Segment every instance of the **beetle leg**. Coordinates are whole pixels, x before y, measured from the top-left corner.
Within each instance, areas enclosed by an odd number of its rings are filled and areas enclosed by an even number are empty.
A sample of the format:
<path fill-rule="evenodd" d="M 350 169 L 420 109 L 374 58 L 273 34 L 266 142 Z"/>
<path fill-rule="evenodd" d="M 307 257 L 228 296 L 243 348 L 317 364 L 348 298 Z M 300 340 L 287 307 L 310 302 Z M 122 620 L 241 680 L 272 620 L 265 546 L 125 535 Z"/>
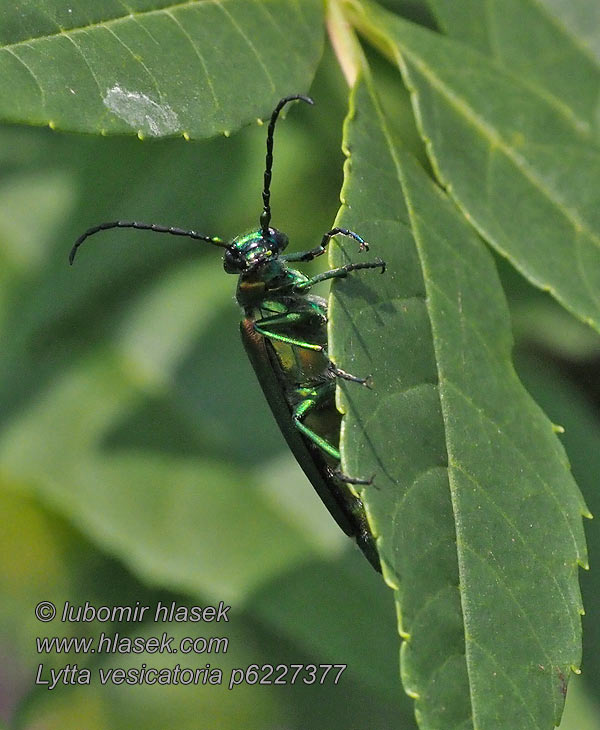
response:
<path fill-rule="evenodd" d="M 323 451 L 337 461 L 341 460 L 339 450 L 330 444 L 327 440 L 320 436 L 302 422 L 302 420 L 311 410 L 317 406 L 331 394 L 329 386 L 311 389 L 308 395 L 296 405 L 293 411 L 292 416 L 295 426 L 301 433 L 315 444 Z"/>
<path fill-rule="evenodd" d="M 305 425 L 302 420 L 311 410 L 317 406 L 330 395 L 330 389 L 326 386 L 302 392 L 307 393 L 304 399 L 298 403 L 294 409 L 292 416 L 295 426 L 308 438 L 326 453 L 339 462 L 341 457 L 338 449 L 334 447 L 325 439 L 317 434 Z M 343 473 L 339 467 L 327 467 L 331 476 L 344 483 L 355 485 L 363 485 L 367 486 L 373 484 L 374 476 L 368 479 L 351 477 Z"/>
<path fill-rule="evenodd" d="M 325 346 L 304 341 L 275 332 L 269 329 L 271 326 L 297 324 L 307 317 L 305 313 L 299 312 L 289 312 L 282 314 L 263 318 L 256 321 L 253 326 L 255 331 L 267 338 L 302 348 L 320 352 L 325 351 Z"/>
<path fill-rule="evenodd" d="M 254 327 L 255 331 L 267 338 L 302 348 L 311 350 L 321 352 L 325 349 L 323 345 L 319 345 L 288 337 L 288 336 L 278 334 L 265 329 L 255 324 Z"/>
<path fill-rule="evenodd" d="M 386 265 L 382 259 L 378 258 L 372 262 L 350 263 L 345 265 L 322 273 L 314 276 L 306 281 L 298 283 L 293 287 L 297 292 L 311 287 L 316 283 L 330 279 L 337 278 L 345 278 L 350 272 L 362 269 L 381 268 L 381 273 L 384 273 Z"/>
<path fill-rule="evenodd" d="M 330 469 L 331 476 L 345 483 L 356 485 L 373 485 L 375 474 L 368 479 L 362 478 L 351 477 L 345 474 L 338 468 L 336 469 Z"/>
<path fill-rule="evenodd" d="M 328 368 L 329 371 L 335 376 L 348 381 L 355 382 L 363 385 L 368 388 L 372 388 L 372 376 L 370 375 L 364 378 L 354 376 L 347 372 L 341 369 L 334 365 L 334 363 L 330 361 Z"/>
<path fill-rule="evenodd" d="M 360 236 L 354 232 L 344 228 L 336 227 L 324 234 L 320 244 L 314 248 L 307 251 L 279 256 L 281 260 L 290 261 L 310 261 L 324 253 L 332 237 L 340 233 L 359 242 L 359 251 L 368 250 L 369 244 Z"/>

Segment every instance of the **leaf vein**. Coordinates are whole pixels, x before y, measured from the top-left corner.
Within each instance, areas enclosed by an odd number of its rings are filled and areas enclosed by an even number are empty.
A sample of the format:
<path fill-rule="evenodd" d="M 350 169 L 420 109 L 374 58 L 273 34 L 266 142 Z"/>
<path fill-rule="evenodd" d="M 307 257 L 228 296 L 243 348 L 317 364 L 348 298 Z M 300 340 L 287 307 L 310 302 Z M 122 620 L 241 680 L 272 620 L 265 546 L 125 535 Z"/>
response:
<path fill-rule="evenodd" d="M 408 486 L 395 506 L 392 519 L 395 523 L 407 497 L 416 487 L 420 479 L 430 473 L 440 469 L 444 471 L 447 480 L 447 466 L 433 465 L 418 472 L 413 478 L 409 486 Z"/>
<path fill-rule="evenodd" d="M 551 659 L 544 646 L 543 642 L 538 633 L 533 622 L 523 607 L 504 576 L 500 572 L 492 563 L 487 560 L 463 537 L 461 542 L 465 549 L 483 565 L 496 579 L 498 583 L 498 587 L 503 589 L 505 593 L 516 607 L 521 617 L 530 628 L 530 637 L 537 643 L 541 650 L 541 654 L 547 662 L 551 664 Z M 470 635 L 466 636 L 466 641 L 474 641 L 472 637 Z"/>
<path fill-rule="evenodd" d="M 525 551 L 529 553 L 538 565 L 541 571 L 545 573 L 555 585 L 565 606 L 565 612 L 569 617 L 570 622 L 574 630 L 573 634 L 577 637 L 578 631 L 577 623 L 569 609 L 570 605 L 566 595 L 556 577 L 535 551 L 530 547 L 517 527 L 508 516 L 492 498 L 484 488 L 476 477 L 472 474 L 459 462 L 453 459 L 449 465 L 464 475 L 483 495 L 485 499 L 518 537 Z"/>
<path fill-rule="evenodd" d="M 131 49 L 117 34 L 112 28 L 106 26 L 106 29 L 126 50 L 131 56 L 135 62 L 140 64 L 153 84 L 155 88 L 158 97 L 162 102 L 163 98 L 163 95 L 156 79 L 149 69 L 140 57 L 136 56 Z"/>
<path fill-rule="evenodd" d="M 102 101 L 104 94 L 97 77 L 95 73 L 87 59 L 83 51 L 72 36 L 68 34 L 64 34 L 64 36 L 75 48 L 82 58 L 90 73 L 98 89 L 99 95 Z"/>
<path fill-rule="evenodd" d="M 302 7 L 298 0 L 292 0 L 292 6 L 296 9 L 298 17 L 302 20 L 302 22 L 309 32 L 309 34 L 312 34 L 313 30 L 309 25 L 301 9 Z"/>
<path fill-rule="evenodd" d="M 137 19 L 137 18 L 163 14 L 167 10 L 179 9 L 186 7 L 196 7 L 209 4 L 215 0 L 184 0 L 180 2 L 169 3 L 164 7 L 141 11 L 131 12 L 125 15 L 110 18 L 85 25 L 66 29 L 60 29 L 53 33 L 49 33 L 42 36 L 34 36 L 28 39 L 0 46 L 0 50 L 13 48 L 32 43 L 45 41 L 63 36 L 70 36 L 71 34 L 91 31 L 104 28 L 106 25 L 119 23 Z M 220 2 L 229 2 L 232 0 L 220 0 Z"/>
<path fill-rule="evenodd" d="M 178 27 L 183 36 L 188 40 L 199 60 L 207 80 L 207 83 L 214 101 L 215 109 L 219 109 L 221 107 L 218 99 L 203 55 L 200 50 L 194 42 L 192 38 L 187 32 L 179 20 L 170 10 L 166 10 L 165 13 Z"/>
<path fill-rule="evenodd" d="M 548 7 L 536 0 L 529 0 L 530 3 L 538 9 L 539 13 L 543 16 L 567 38 L 575 48 L 585 55 L 592 64 L 600 69 L 600 60 L 577 36 L 566 24 L 562 23 L 558 17 L 549 11 Z"/>
<path fill-rule="evenodd" d="M 244 34 L 243 30 L 232 15 L 226 9 L 223 4 L 223 0 L 213 0 L 214 4 L 217 5 L 230 22 L 232 26 L 239 34 L 255 56 L 270 85 L 272 90 L 275 91 L 276 86 L 268 69 L 255 46 L 249 38 Z"/>
<path fill-rule="evenodd" d="M 518 686 L 512 679 L 508 672 L 500 665 L 498 661 L 490 651 L 471 637 L 469 637 L 468 641 L 478 648 L 482 653 L 486 655 L 491 662 L 505 678 L 510 685 L 512 686 L 515 696 L 525 708 L 526 711 L 533 721 L 535 727 L 538 727 L 538 722 L 536 717 L 531 712 L 529 708 L 529 704 L 522 695 Z"/>
<path fill-rule="evenodd" d="M 275 19 L 262 0 L 253 0 L 254 4 L 269 20 L 272 25 L 283 39 L 287 41 L 288 37 L 284 29 Z M 305 65 L 305 60 L 296 47 L 291 46 L 288 41 L 287 47 L 292 49 L 295 56 Z"/>
<path fill-rule="evenodd" d="M 46 107 L 45 96 L 45 92 L 43 88 L 32 69 L 29 66 L 14 50 L 5 46 L 5 47 L 0 48 L 0 50 L 5 50 L 19 62 L 28 72 L 33 79 L 38 88 L 40 93 L 40 97 L 42 104 L 44 108 Z"/>
<path fill-rule="evenodd" d="M 489 144 L 495 144 L 500 151 L 511 161 L 523 176 L 537 190 L 552 203 L 555 208 L 569 223 L 575 231 L 580 230 L 585 231 L 592 243 L 600 248 L 600 237 L 576 211 L 562 200 L 556 191 L 552 190 L 539 175 L 526 158 L 516 152 L 515 148 L 511 146 L 500 131 L 479 115 L 473 107 L 469 105 L 465 99 L 454 92 L 422 60 L 404 47 L 403 53 L 410 57 L 415 65 L 428 80 L 432 87 L 436 89 L 457 112 L 478 131 Z"/>
<path fill-rule="evenodd" d="M 523 471 L 527 470 L 536 478 L 550 497 L 557 504 L 559 513 L 563 516 L 568 533 L 572 539 L 576 555 L 579 555 L 577 540 L 562 504 L 547 481 L 536 471 L 531 466 L 530 462 L 517 443 L 511 439 L 505 431 L 503 426 L 496 421 L 493 417 L 486 412 L 484 408 L 473 401 L 457 384 L 446 378 L 444 382 L 451 388 L 468 404 L 472 406 L 481 416 L 485 420 L 497 429 L 500 437 L 504 439 L 520 458 L 520 460 L 523 465 Z"/>
<path fill-rule="evenodd" d="M 430 605 L 436 601 L 444 592 L 451 591 L 458 594 L 459 588 L 456 584 L 446 583 L 438 588 L 438 589 L 428 596 L 424 602 L 419 605 L 418 609 L 412 618 L 411 626 L 413 626 L 418 622 L 420 615 L 426 611 Z M 403 639 L 410 645 L 410 638 Z M 409 627 L 408 630 L 409 635 L 411 634 L 411 630 Z M 459 655 L 464 656 L 464 653 Z"/>

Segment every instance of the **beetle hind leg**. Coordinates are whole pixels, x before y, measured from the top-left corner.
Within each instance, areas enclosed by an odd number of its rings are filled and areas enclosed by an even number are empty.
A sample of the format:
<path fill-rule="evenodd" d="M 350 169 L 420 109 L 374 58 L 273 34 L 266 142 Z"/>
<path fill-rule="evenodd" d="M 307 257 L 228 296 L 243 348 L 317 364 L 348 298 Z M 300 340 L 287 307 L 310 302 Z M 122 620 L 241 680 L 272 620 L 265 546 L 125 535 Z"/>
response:
<path fill-rule="evenodd" d="M 319 405 L 326 399 L 330 397 L 330 389 L 326 386 L 302 392 L 304 398 L 295 406 L 292 416 L 296 428 L 324 452 L 333 458 L 339 463 L 341 456 L 338 449 L 303 423 L 303 418 L 312 410 Z M 338 465 L 337 469 L 331 466 L 326 467 L 330 476 L 345 484 L 369 486 L 373 484 L 374 476 L 368 479 L 349 476 L 343 473 Z"/>
<path fill-rule="evenodd" d="M 340 481 L 344 483 L 355 485 L 360 485 L 369 486 L 373 485 L 375 475 L 374 475 L 367 479 L 364 478 L 352 477 L 342 472 L 340 468 L 335 469 L 330 469 L 331 476 Z"/>
<path fill-rule="evenodd" d="M 312 410 L 321 404 L 331 396 L 331 387 L 327 385 L 306 390 L 302 389 L 302 394 L 303 398 L 294 408 L 292 416 L 295 427 L 307 438 L 336 461 L 340 461 L 340 455 L 339 450 L 328 441 L 303 423 L 304 417 Z"/>

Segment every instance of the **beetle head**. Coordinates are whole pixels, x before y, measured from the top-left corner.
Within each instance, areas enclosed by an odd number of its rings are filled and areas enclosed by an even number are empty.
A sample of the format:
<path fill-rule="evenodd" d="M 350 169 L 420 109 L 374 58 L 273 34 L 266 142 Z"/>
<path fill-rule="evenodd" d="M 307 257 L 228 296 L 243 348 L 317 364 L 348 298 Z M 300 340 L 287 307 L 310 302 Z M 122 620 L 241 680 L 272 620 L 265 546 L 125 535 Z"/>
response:
<path fill-rule="evenodd" d="M 235 238 L 227 247 L 224 256 L 224 268 L 227 273 L 241 274 L 257 269 L 266 263 L 276 259 L 288 244 L 288 236 L 275 228 L 269 228 L 266 234 L 261 230 L 254 231 Z"/>

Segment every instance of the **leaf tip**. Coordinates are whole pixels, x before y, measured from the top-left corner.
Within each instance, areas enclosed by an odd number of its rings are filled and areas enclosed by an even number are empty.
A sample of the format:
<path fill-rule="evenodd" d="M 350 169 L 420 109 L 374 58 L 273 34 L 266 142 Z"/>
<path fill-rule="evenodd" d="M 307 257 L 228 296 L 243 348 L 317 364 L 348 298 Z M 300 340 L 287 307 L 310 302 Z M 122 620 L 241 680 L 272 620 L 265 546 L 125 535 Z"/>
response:
<path fill-rule="evenodd" d="M 137 136 L 140 141 L 144 141 L 145 137 L 145 136 L 142 130 L 138 130 L 137 135 Z"/>
<path fill-rule="evenodd" d="M 190 141 L 190 135 L 187 131 L 183 131 L 182 134 L 183 137 L 185 141 Z"/>
<path fill-rule="evenodd" d="M 48 122 L 48 126 L 52 131 L 56 130 L 56 124 L 53 120 L 49 120 Z"/>
<path fill-rule="evenodd" d="M 231 135 L 231 134 L 230 130 L 223 130 L 223 132 L 222 133 L 225 138 L 229 138 Z"/>
<path fill-rule="evenodd" d="M 561 434 L 565 433 L 565 429 L 562 425 L 552 423 L 552 427 L 553 433 L 557 434 Z"/>

